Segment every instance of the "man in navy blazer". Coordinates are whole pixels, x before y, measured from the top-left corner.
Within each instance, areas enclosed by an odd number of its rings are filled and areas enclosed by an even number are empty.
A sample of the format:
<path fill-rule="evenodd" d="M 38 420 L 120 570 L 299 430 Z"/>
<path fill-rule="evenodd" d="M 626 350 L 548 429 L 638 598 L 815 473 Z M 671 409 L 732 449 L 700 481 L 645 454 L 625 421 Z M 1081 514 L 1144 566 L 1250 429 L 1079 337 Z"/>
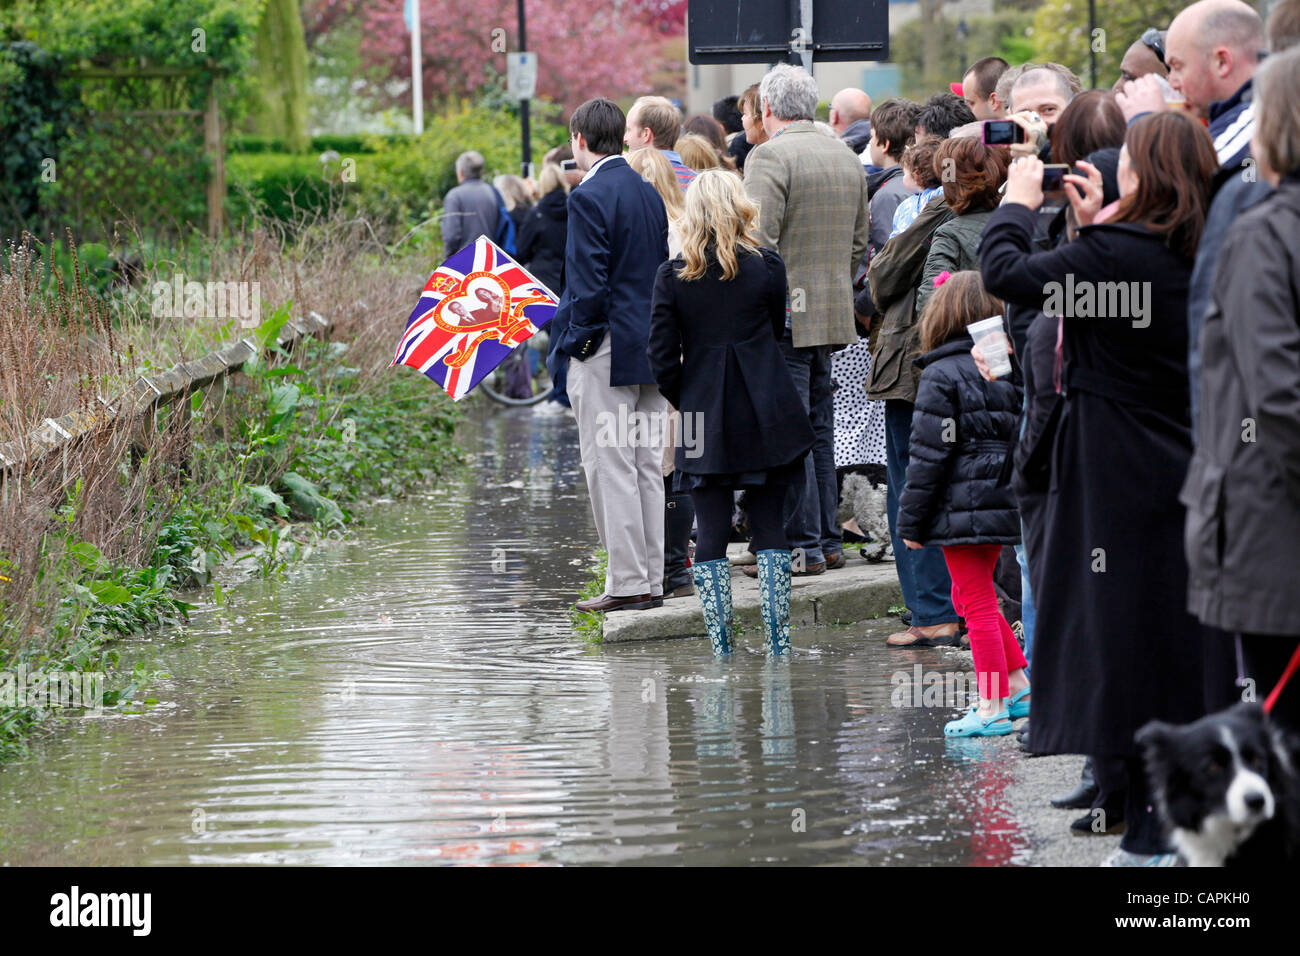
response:
<path fill-rule="evenodd" d="M 664 497 L 662 462 L 667 403 L 658 390 L 647 356 L 651 302 L 656 271 L 667 256 L 667 212 L 657 192 L 621 156 L 626 117 L 614 102 L 596 98 L 579 106 L 569 122 L 574 159 L 587 174 L 569 196 L 564 290 L 552 327 L 559 327 L 555 348 L 569 357 L 568 392 L 577 421 L 582 459 L 597 530 L 609 557 L 604 595 L 578 604 L 579 610 L 604 611 L 651 608 L 662 605 L 664 549 Z"/>

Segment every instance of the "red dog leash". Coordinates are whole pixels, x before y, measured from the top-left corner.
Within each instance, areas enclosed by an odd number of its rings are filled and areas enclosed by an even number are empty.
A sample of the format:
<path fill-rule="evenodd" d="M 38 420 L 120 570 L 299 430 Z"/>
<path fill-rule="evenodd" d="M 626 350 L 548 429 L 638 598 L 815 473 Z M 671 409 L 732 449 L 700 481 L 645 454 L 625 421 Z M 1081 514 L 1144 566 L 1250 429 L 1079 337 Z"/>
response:
<path fill-rule="evenodd" d="M 1271 713 L 1281 693 L 1289 681 L 1300 667 L 1300 646 L 1298 644 L 1277 684 L 1265 700 L 1262 706 L 1266 713 Z"/>

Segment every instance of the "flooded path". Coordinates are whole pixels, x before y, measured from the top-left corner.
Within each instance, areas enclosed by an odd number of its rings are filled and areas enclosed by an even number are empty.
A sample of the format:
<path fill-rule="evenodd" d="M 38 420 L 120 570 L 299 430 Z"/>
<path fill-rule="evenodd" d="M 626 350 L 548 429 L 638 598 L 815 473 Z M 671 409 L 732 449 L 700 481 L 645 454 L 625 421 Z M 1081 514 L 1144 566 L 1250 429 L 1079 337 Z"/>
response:
<path fill-rule="evenodd" d="M 1006 808 L 1013 763 L 991 746 L 941 739 L 949 708 L 893 707 L 891 674 L 918 664 L 945 671 L 969 668 L 949 651 L 887 651 L 882 640 L 896 620 L 844 628 L 796 630 L 792 660 L 768 662 L 754 633 L 729 662 L 714 661 L 707 641 L 671 641 L 593 650 L 570 634 L 567 611 L 596 547 L 571 418 L 479 406 L 459 438 L 472 463 L 429 494 L 377 508 L 343 543 L 317 551 L 279 582 L 251 582 L 232 590 L 223 609 L 205 602 L 185 629 L 123 644 L 124 667 L 140 660 L 171 675 L 147 688 L 161 702 L 145 714 L 71 720 L 25 759 L 0 768 L 0 865 L 567 863 L 1009 864 L 1027 860 L 1028 840 Z"/>

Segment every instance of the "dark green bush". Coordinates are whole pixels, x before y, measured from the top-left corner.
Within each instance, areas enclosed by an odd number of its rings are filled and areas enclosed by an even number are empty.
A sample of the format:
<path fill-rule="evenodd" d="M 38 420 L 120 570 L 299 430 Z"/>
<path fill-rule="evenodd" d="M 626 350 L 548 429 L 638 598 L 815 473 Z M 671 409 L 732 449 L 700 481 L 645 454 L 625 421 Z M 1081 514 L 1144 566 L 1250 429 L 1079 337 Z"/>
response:
<path fill-rule="evenodd" d="M 68 122 L 68 105 L 59 88 L 60 59 L 29 42 L 0 43 L 0 223 L 7 232 L 19 223 L 32 221 L 41 199 L 43 163 L 58 156 L 58 145 L 65 133 Z"/>
<path fill-rule="evenodd" d="M 351 186 L 327 180 L 324 167 L 317 156 L 276 153 L 247 153 L 228 155 L 226 163 L 227 187 L 232 214 L 237 218 L 253 211 L 248 204 L 249 198 L 260 214 L 287 222 L 304 213 L 310 214 L 328 209 L 334 196 L 341 201 Z M 338 164 L 331 164 L 334 172 L 338 172 Z"/>

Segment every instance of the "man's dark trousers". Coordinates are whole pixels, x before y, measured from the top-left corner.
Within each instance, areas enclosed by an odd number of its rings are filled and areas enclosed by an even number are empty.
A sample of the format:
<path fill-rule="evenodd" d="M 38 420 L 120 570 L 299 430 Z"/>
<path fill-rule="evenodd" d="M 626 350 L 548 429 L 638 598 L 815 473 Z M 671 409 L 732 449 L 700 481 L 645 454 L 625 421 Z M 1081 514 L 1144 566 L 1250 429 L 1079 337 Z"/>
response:
<path fill-rule="evenodd" d="M 786 498 L 784 515 L 787 535 L 792 549 L 800 549 L 805 565 L 823 563 L 828 555 L 842 550 L 842 538 L 837 523 L 838 487 L 834 464 L 834 418 L 830 366 L 832 346 L 794 347 L 791 332 L 787 329 L 780 345 L 804 408 L 809 412 L 815 436 L 814 448 L 805 458 L 804 479 L 791 484 Z"/>

